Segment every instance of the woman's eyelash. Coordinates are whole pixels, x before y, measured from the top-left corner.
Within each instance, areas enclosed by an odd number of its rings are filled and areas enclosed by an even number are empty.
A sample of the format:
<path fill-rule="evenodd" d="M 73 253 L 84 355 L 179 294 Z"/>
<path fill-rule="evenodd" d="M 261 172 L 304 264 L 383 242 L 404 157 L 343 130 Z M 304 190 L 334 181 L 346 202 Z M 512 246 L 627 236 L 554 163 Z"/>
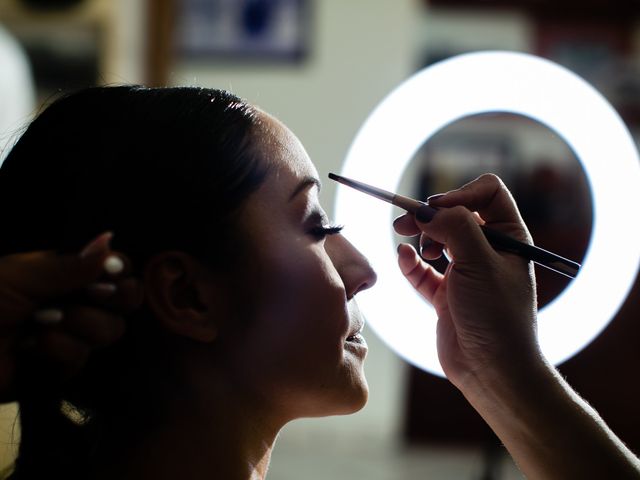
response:
<path fill-rule="evenodd" d="M 316 237 L 320 239 L 324 238 L 328 235 L 334 235 L 340 233 L 344 227 L 341 225 L 331 225 L 329 226 L 318 226 L 311 229 L 310 233 Z"/>

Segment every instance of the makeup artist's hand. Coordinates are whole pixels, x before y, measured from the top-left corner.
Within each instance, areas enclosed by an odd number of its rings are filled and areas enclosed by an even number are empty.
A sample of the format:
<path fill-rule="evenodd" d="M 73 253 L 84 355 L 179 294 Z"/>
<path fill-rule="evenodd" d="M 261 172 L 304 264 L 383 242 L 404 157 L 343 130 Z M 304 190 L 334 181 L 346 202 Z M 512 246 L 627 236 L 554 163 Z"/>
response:
<path fill-rule="evenodd" d="M 409 213 L 394 221 L 394 227 L 399 234 L 410 236 L 422 234 L 421 243 L 431 244 L 422 250 L 426 258 L 438 257 L 443 244 L 452 261 L 443 276 L 421 259 L 411 245 L 400 245 L 398 258 L 400 269 L 409 281 L 436 309 L 438 316 L 438 352 L 443 370 L 452 383 L 462 389 L 466 382 L 487 375 L 494 376 L 524 357 L 539 358 L 536 337 L 536 291 L 532 264 L 515 255 L 496 251 L 488 243 L 478 225 L 484 223 L 491 228 L 508 234 L 519 240 L 531 243 L 530 236 L 510 194 L 500 179 L 493 175 L 484 175 L 459 189 L 431 199 L 428 204 L 440 208 L 430 221 L 427 217 L 416 219 Z"/>
<path fill-rule="evenodd" d="M 19 373 L 22 365 L 28 364 L 40 375 L 48 381 L 68 378 L 80 370 L 92 349 L 109 344 L 121 336 L 126 325 L 121 315 L 137 307 L 142 299 L 141 289 L 138 282 L 128 274 L 128 260 L 122 255 L 113 253 L 108 245 L 112 234 L 106 233 L 98 237 L 79 254 L 62 255 L 44 251 L 15 254 L 0 258 L 0 402 L 15 401 Z M 35 382 L 38 378 L 28 379 Z"/>
<path fill-rule="evenodd" d="M 532 242 L 510 194 L 502 182 L 494 175 L 485 175 L 461 188 L 429 200 L 429 204 L 440 209 L 435 213 L 429 208 L 397 218 L 393 226 L 401 235 L 416 235 L 435 240 L 435 244 L 422 252 L 429 257 L 439 254 L 437 244 L 444 245 L 452 261 L 442 276 L 420 258 L 410 245 L 400 245 L 398 259 L 401 270 L 416 289 L 433 304 L 438 314 L 438 354 L 445 374 L 493 430 L 510 453 L 526 478 L 546 480 L 585 479 L 640 479 L 640 460 L 615 435 L 591 406 L 579 397 L 541 353 L 536 338 L 536 296 L 533 266 L 518 256 L 493 250 L 477 225 L 482 223 L 524 242 Z"/>

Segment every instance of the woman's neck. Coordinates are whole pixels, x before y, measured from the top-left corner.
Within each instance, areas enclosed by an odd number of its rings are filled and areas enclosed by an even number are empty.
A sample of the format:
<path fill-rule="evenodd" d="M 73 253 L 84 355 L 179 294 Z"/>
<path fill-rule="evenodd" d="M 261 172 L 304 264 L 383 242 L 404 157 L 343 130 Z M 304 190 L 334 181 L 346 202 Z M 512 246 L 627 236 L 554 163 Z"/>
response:
<path fill-rule="evenodd" d="M 222 410 L 220 415 L 212 415 L 205 419 L 187 414 L 180 421 L 145 439 L 127 464 L 128 477 L 135 478 L 173 479 L 178 478 L 190 480 L 221 478 L 232 480 L 263 480 L 266 475 L 276 434 L 262 431 L 258 426 L 249 424 L 249 418 L 231 414 Z"/>
<path fill-rule="evenodd" d="M 193 395 L 184 394 L 173 402 L 161 426 L 137 436 L 135 442 L 128 442 L 122 438 L 134 425 L 125 425 L 108 435 L 110 446 L 95 466 L 98 479 L 117 478 L 127 479 L 152 478 L 157 480 L 178 478 L 192 480 L 223 478 L 227 480 L 261 480 L 265 478 L 274 444 L 281 424 L 271 424 L 264 420 L 271 417 L 232 392 L 216 388 L 216 392 L 209 391 L 206 396 L 200 391 Z"/>

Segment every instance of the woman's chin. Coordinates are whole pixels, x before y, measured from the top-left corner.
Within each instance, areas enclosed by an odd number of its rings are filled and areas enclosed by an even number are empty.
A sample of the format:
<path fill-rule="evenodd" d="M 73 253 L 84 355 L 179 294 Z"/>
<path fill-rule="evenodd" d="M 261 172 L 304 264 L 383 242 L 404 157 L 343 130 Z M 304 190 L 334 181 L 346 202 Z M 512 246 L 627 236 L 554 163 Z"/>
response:
<path fill-rule="evenodd" d="M 346 415 L 355 413 L 362 409 L 367 403 L 369 391 L 367 383 L 363 376 L 355 383 L 351 383 L 348 387 L 337 389 L 328 396 L 325 395 L 323 401 L 316 397 L 316 403 L 314 408 L 308 410 L 298 417 L 322 417 Z"/>
<path fill-rule="evenodd" d="M 369 392 L 367 385 L 365 381 L 364 387 L 359 396 L 357 400 L 353 402 L 352 407 L 348 414 L 355 413 L 359 411 L 364 408 L 368 400 Z"/>
<path fill-rule="evenodd" d="M 344 391 L 338 402 L 338 410 L 332 415 L 347 415 L 355 413 L 362 409 L 366 405 L 369 394 L 369 388 L 363 374 L 356 385 L 351 385 L 348 391 Z"/>

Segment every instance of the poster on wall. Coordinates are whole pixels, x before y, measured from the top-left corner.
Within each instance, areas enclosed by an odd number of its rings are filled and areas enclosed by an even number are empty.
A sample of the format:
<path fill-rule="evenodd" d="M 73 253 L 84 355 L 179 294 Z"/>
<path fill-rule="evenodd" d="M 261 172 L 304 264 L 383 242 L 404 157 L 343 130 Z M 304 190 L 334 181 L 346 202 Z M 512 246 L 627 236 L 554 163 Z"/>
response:
<path fill-rule="evenodd" d="M 216 59 L 237 60 L 252 60 L 299 61 L 305 57 L 308 47 L 308 0 L 182 0 L 179 5 L 179 16 L 177 33 L 178 53 L 184 56 Z"/>

